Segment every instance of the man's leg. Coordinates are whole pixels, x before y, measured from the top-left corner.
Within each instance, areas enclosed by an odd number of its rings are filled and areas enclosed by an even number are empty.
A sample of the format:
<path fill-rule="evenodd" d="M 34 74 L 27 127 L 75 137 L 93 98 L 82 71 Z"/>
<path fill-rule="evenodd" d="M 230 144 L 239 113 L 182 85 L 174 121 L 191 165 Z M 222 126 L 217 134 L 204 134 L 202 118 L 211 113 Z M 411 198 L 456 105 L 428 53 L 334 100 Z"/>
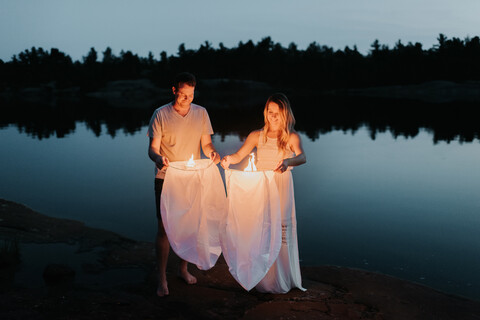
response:
<path fill-rule="evenodd" d="M 169 252 L 170 247 L 169 242 L 162 223 L 161 219 L 158 219 L 158 229 L 156 239 L 156 251 L 158 274 L 158 280 L 157 295 L 161 297 L 169 294 L 168 286 L 167 281 L 166 274 L 166 270 Z"/>
<path fill-rule="evenodd" d="M 158 280 L 157 295 L 160 296 L 168 295 L 169 293 L 166 275 L 166 270 L 170 246 L 162 221 L 160 209 L 160 198 L 164 180 L 162 179 L 155 179 L 156 212 L 157 216 L 158 228 L 155 244 L 156 244 L 156 250 L 158 274 Z M 194 284 L 198 281 L 195 277 L 188 272 L 188 268 L 187 261 L 180 259 L 179 270 L 179 275 L 184 279 L 187 284 Z"/>
<path fill-rule="evenodd" d="M 157 264 L 157 274 L 158 280 L 157 295 L 161 297 L 169 294 L 169 293 L 166 275 L 166 270 L 170 246 L 163 224 L 160 212 L 160 198 L 163 186 L 164 179 L 155 179 L 155 192 L 156 212 L 158 227 L 155 243 Z"/>
<path fill-rule="evenodd" d="M 195 284 L 197 281 L 196 277 L 193 276 L 193 275 L 188 272 L 188 262 L 182 259 L 181 260 L 179 264 L 179 275 L 184 279 L 187 284 Z"/>

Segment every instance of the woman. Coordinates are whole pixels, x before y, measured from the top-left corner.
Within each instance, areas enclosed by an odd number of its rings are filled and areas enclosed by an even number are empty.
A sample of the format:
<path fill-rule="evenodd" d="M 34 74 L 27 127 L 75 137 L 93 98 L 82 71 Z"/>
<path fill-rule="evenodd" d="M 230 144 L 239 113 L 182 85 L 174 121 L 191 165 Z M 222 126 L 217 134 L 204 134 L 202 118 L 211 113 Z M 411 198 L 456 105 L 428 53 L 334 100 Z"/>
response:
<path fill-rule="evenodd" d="M 299 263 L 296 226 L 295 208 L 291 168 L 305 163 L 306 159 L 299 134 L 294 131 L 295 120 L 287 97 L 281 93 L 276 93 L 269 97 L 264 108 L 264 128 L 251 132 L 242 146 L 236 153 L 224 157 L 221 162 L 223 168 L 228 169 L 229 165 L 238 163 L 256 147 L 257 151 L 257 162 L 256 166 L 258 170 L 273 170 L 275 174 L 275 181 L 278 188 L 281 206 L 282 224 L 282 245 L 277 259 L 266 275 L 255 288 L 260 292 L 285 293 L 295 287 L 304 290 L 301 284 L 301 279 Z"/>

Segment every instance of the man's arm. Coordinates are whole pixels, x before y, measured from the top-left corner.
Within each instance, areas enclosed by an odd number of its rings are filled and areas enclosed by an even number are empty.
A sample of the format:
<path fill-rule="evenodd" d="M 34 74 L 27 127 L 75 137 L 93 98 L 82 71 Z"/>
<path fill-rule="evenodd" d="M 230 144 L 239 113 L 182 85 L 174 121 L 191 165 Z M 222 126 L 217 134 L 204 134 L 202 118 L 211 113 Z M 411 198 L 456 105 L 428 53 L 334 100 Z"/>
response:
<path fill-rule="evenodd" d="M 206 135 L 202 135 L 201 140 L 201 146 L 204 154 L 214 161 L 215 164 L 218 164 L 220 161 L 220 157 L 215 148 L 213 145 L 211 138 L 211 135 L 207 134 Z"/>
<path fill-rule="evenodd" d="M 151 137 L 150 140 L 148 152 L 149 158 L 154 162 L 155 162 L 158 169 L 162 169 L 163 166 L 168 166 L 169 163 L 168 158 L 164 157 L 161 156 L 160 152 L 161 138 Z"/>

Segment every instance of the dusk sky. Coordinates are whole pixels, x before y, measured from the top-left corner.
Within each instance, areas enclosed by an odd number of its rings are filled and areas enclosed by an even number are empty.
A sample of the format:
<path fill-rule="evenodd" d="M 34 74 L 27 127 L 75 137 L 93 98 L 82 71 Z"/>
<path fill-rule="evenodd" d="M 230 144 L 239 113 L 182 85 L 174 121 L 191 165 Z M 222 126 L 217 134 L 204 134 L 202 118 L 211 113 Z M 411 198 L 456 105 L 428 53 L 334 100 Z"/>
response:
<path fill-rule="evenodd" d="M 367 53 L 375 39 L 392 47 L 400 38 L 404 44 L 411 42 L 420 42 L 426 50 L 436 44 L 439 33 L 445 34 L 448 38 L 457 37 L 462 39 L 480 35 L 480 0 L 395 0 L 337 0 L 244 0 L 240 1 L 186 0 L 173 1 L 147 0 L 126 1 L 116 0 L 0 0 L 0 59 L 10 61 L 12 56 L 33 46 L 46 49 L 57 48 L 69 55 L 75 60 L 81 60 L 93 46 L 99 53 L 99 59 L 107 46 L 111 47 L 117 56 L 121 50 L 129 50 L 144 57 L 151 51 L 157 60 L 161 51 L 166 51 L 168 55 L 177 54 L 179 44 L 184 43 L 187 49 L 196 49 L 207 40 L 216 48 L 221 41 L 227 47 L 237 46 L 239 42 L 251 40 L 256 43 L 267 36 L 286 47 L 292 42 L 296 43 L 299 49 L 304 49 L 313 42 L 339 49 L 356 44 L 361 53 Z"/>

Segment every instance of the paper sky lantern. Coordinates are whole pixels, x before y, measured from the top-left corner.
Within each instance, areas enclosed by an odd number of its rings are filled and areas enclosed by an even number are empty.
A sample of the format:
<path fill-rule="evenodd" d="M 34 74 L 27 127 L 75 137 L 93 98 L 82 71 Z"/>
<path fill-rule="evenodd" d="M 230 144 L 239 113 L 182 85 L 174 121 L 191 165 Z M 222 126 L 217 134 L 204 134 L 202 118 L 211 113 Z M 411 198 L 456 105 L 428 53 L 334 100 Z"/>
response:
<path fill-rule="evenodd" d="M 248 171 L 226 170 L 225 175 L 228 198 L 227 215 L 221 229 L 221 243 L 223 254 L 232 275 L 246 290 L 252 289 L 266 274 L 276 259 L 280 251 L 282 236 L 280 203 L 273 171 Z"/>
<path fill-rule="evenodd" d="M 196 264 L 199 269 L 207 270 L 214 266 L 221 253 L 219 234 L 220 223 L 224 220 L 226 209 L 226 198 L 224 185 L 217 166 L 209 159 L 199 159 L 194 161 L 193 157 L 188 161 L 171 162 L 166 172 L 161 199 L 161 212 L 163 224 L 171 246 L 175 253 L 184 260 Z"/>

